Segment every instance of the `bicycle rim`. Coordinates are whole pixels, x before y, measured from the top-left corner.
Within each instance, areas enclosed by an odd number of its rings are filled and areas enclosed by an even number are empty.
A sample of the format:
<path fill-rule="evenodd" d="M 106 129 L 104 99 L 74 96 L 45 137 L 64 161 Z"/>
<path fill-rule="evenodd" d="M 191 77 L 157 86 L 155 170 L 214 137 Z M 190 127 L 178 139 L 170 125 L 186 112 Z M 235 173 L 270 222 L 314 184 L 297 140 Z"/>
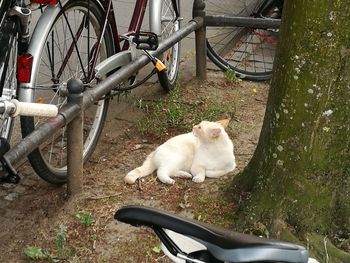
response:
<path fill-rule="evenodd" d="M 235 27 L 207 27 L 207 37 L 208 57 L 218 66 L 224 70 L 230 69 L 235 71 L 238 76 L 250 80 L 265 80 L 270 78 L 272 73 L 274 57 L 278 40 L 278 33 L 273 30 L 255 29 Z M 261 1 L 246 0 L 242 1 L 220 1 L 220 5 L 209 0 L 206 3 L 206 11 L 208 15 L 227 15 L 250 16 L 261 3 Z"/>
<path fill-rule="evenodd" d="M 10 100 L 16 97 L 17 77 L 16 79 L 17 56 L 17 34 L 13 34 L 14 24 L 13 27 L 11 26 L 8 28 L 12 28 L 11 32 L 9 36 L 8 47 L 7 51 L 5 55 L 5 60 L 3 65 L 2 63 L 0 70 L 2 73 L 1 79 L 1 83 L 3 83 L 1 98 L 5 100 Z M 0 136 L 10 141 L 12 132 L 13 122 L 13 118 L 8 117 L 0 120 Z"/>
<path fill-rule="evenodd" d="M 96 84 L 96 80 L 88 77 L 91 70 L 92 55 L 95 51 L 99 33 L 101 29 L 103 13 L 94 2 L 80 1 L 73 0 L 66 4 L 64 12 L 60 13 L 46 39 L 45 47 L 42 54 L 35 86 L 33 101 L 54 104 L 60 107 L 66 104 L 66 100 L 67 93 L 66 84 L 70 78 L 79 78 L 84 84 L 84 89 L 92 89 Z M 67 176 L 67 149 L 66 126 L 56 133 L 43 145 L 29 156 L 32 166 L 41 177 L 51 183 L 65 183 Z M 108 100 L 101 100 L 96 103 L 84 111 L 84 141 L 83 158 L 85 162 L 88 159 L 96 146 L 97 141 L 102 129 L 107 111 L 108 105 Z M 104 36 L 98 56 L 98 63 L 113 53 L 111 36 L 108 29 Z M 22 125 L 25 134 L 29 132 L 44 120 L 40 118 L 24 118 Z M 88 20 L 87 15 L 91 15 Z M 74 44 L 74 39 L 76 39 L 76 44 Z"/>
<path fill-rule="evenodd" d="M 166 73 L 159 73 L 159 79 L 161 86 L 167 91 L 174 89 L 177 78 L 179 69 L 180 55 L 180 43 L 178 42 L 170 48 L 164 52 L 161 58 L 167 69 Z M 176 14 L 171 0 L 163 0 L 162 3 L 161 20 L 161 24 L 162 32 L 160 41 L 166 39 L 180 29 L 180 21 L 176 19 Z"/>

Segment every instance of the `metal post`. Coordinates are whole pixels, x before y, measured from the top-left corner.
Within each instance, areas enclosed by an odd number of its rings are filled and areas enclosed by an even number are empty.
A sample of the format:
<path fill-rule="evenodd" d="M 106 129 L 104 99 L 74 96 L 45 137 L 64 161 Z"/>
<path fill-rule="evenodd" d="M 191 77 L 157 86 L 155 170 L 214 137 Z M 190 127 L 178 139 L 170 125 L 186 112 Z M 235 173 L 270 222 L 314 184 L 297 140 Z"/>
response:
<path fill-rule="evenodd" d="M 206 28 L 205 23 L 195 31 L 195 38 L 196 60 L 196 76 L 201 80 L 206 80 Z M 193 17 L 199 17 L 203 18 L 204 21 L 205 17 L 205 4 L 203 0 L 195 0 L 193 6 Z"/>
<path fill-rule="evenodd" d="M 73 196 L 81 192 L 83 184 L 82 182 L 83 172 L 83 112 L 82 108 L 83 102 L 83 84 L 81 80 L 77 79 L 70 79 L 67 84 L 67 86 L 69 93 L 67 100 L 68 104 L 76 104 L 80 106 L 80 111 L 77 115 L 67 126 L 67 169 L 68 175 L 67 188 L 67 192 L 68 196 Z"/>

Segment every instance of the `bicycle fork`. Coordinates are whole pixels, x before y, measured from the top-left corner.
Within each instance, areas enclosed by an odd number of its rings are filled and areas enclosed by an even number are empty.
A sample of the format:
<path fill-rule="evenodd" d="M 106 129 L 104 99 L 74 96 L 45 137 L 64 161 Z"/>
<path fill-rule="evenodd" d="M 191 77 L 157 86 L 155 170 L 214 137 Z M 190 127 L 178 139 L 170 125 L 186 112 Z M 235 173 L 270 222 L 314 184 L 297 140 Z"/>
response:
<path fill-rule="evenodd" d="M 31 10 L 28 8 L 18 6 L 14 6 L 11 10 L 10 12 L 10 16 L 13 16 L 18 17 L 20 24 L 19 44 L 19 48 L 18 50 L 20 54 L 26 51 L 27 50 L 30 36 L 29 31 L 29 26 L 31 19 Z"/>

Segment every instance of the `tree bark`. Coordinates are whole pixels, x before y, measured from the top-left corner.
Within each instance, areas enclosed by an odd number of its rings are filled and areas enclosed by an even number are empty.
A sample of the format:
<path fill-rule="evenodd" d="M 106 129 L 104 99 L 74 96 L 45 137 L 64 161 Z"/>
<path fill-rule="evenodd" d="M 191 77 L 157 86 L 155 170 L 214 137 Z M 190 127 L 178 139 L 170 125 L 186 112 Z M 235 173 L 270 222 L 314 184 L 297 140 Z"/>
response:
<path fill-rule="evenodd" d="M 274 70 L 264 122 L 257 148 L 249 164 L 235 182 L 242 189 L 250 193 L 241 205 L 238 214 L 240 219 L 253 226 L 262 225 L 277 235 L 287 230 L 305 241 L 315 242 L 316 254 L 322 262 L 350 262 L 349 254 L 338 251 L 332 254 L 333 259 L 326 261 L 329 251 L 319 244 L 325 237 L 329 237 L 333 241 L 345 240 L 349 250 L 350 220 L 350 97 L 350 0 L 285 0 L 280 35 L 281 39 Z"/>

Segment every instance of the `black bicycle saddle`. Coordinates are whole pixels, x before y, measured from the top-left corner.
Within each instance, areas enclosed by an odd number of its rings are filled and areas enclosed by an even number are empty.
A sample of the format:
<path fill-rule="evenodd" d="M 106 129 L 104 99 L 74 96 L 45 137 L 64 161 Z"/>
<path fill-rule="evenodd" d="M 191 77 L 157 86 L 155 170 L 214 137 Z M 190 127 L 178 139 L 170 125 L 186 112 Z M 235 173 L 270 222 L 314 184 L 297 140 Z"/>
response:
<path fill-rule="evenodd" d="M 204 244 L 212 254 L 223 261 L 238 262 L 255 262 L 259 261 L 284 262 L 289 262 L 302 263 L 308 261 L 308 252 L 304 247 L 286 242 L 268 239 L 230 231 L 176 215 L 154 208 L 132 205 L 123 207 L 115 213 L 114 218 L 122 222 L 130 224 L 134 226 L 146 226 L 154 228 L 161 228 L 168 229 L 181 234 L 194 238 Z"/>

